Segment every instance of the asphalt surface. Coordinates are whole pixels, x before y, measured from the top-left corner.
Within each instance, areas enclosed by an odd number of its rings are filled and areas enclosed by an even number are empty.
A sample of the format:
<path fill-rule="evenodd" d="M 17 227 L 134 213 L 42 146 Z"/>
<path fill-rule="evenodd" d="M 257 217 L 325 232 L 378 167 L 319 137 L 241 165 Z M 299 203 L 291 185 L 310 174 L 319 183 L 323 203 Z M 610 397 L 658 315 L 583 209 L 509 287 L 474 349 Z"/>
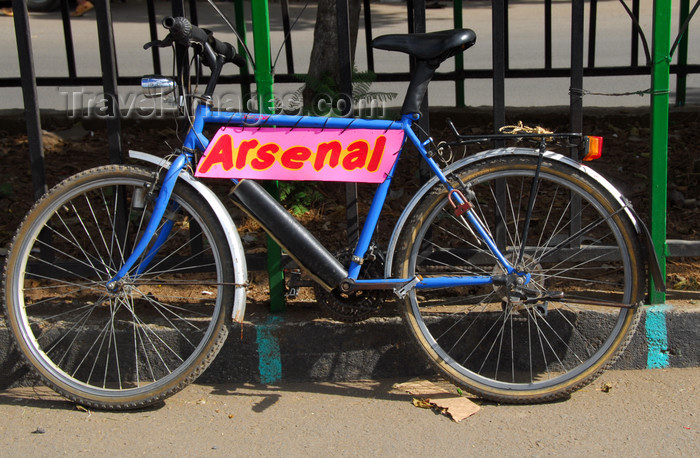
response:
<path fill-rule="evenodd" d="M 476 414 L 458 423 L 435 411 L 414 407 L 412 396 L 391 387 L 404 379 L 349 383 L 284 383 L 277 385 L 193 385 L 158 406 L 147 410 L 117 413 L 87 410 L 62 400 L 45 388 L 16 388 L 0 392 L 0 416 L 7 419 L 0 424 L 0 441 L 4 456 L 110 455 L 115 456 L 292 456 L 313 455 L 350 456 L 561 456 L 698 456 L 700 449 L 700 368 L 634 371 L 609 371 L 595 384 L 576 393 L 568 400 L 550 404 L 515 406 L 484 403 Z"/>

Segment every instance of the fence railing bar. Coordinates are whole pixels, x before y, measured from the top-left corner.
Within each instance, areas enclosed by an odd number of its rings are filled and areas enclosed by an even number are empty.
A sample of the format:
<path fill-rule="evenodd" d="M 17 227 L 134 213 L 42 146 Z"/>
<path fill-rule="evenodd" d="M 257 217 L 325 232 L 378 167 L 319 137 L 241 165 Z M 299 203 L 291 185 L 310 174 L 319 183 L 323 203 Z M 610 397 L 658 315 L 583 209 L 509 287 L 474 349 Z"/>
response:
<path fill-rule="evenodd" d="M 27 126 L 28 144 L 34 198 L 37 200 L 47 191 L 44 164 L 44 157 L 41 128 L 40 115 L 35 77 L 31 39 L 26 3 L 21 0 L 13 0 L 12 4 L 17 45 L 21 84 L 23 96 L 25 121 Z"/>
<path fill-rule="evenodd" d="M 464 66 L 464 56 L 462 52 L 455 55 L 455 71 L 456 75 L 455 80 L 455 107 L 465 107 L 465 89 Z M 463 4 L 462 0 L 454 0 L 453 5 L 453 22 L 455 30 L 463 28 L 463 9 L 462 11 Z"/>
<path fill-rule="evenodd" d="M 370 0 L 363 0 L 363 14 L 365 34 L 366 60 L 367 58 L 367 68 L 369 72 L 374 72 L 374 48 L 370 45 L 373 39 Z"/>
<path fill-rule="evenodd" d="M 700 0 L 697 1 L 691 11 L 689 11 L 689 0 L 682 0 L 681 3 L 678 35 L 671 45 L 670 52 L 670 56 L 673 57 L 676 49 L 681 43 L 685 39 L 687 47 L 687 37 L 689 24 L 695 14 L 700 6 Z"/>
<path fill-rule="evenodd" d="M 185 10 L 184 5 L 184 0 L 171 0 L 171 9 L 172 15 L 175 17 L 182 16 L 186 15 L 184 13 Z"/>
<path fill-rule="evenodd" d="M 240 37 L 240 40 L 237 44 L 238 53 L 243 56 L 247 63 L 245 66 L 240 69 L 240 76 L 236 77 L 238 81 L 236 83 L 241 85 L 242 99 L 244 106 L 251 98 L 251 85 L 254 81 L 254 77 L 250 75 L 248 63 L 249 63 L 249 54 L 247 51 L 247 38 L 245 17 L 243 0 L 234 0 L 235 23 L 235 27 Z M 226 81 L 220 77 L 219 81 L 225 85 Z"/>
<path fill-rule="evenodd" d="M 678 54 L 677 61 L 680 68 L 676 78 L 676 89 L 675 106 L 681 106 L 685 105 L 686 97 L 687 75 L 685 68 L 687 65 L 688 43 L 688 34 L 687 23 L 689 15 L 690 0 L 681 0 L 679 21 L 680 27 L 678 41 Z M 673 46 L 671 49 L 671 56 L 673 56 Z M 682 29 L 686 26 L 685 30 Z"/>
<path fill-rule="evenodd" d="M 158 27 L 157 29 L 155 10 L 154 0 L 147 0 L 147 9 L 149 28 L 149 32 L 150 40 L 154 41 L 158 39 Z M 159 50 L 158 46 L 152 46 L 151 50 L 153 65 L 153 73 L 158 75 L 162 73 L 161 66 Z"/>
<path fill-rule="evenodd" d="M 544 11 L 544 26 L 545 36 L 544 41 L 545 50 L 544 66 L 546 70 L 552 67 L 552 0 L 545 0 Z"/>
<path fill-rule="evenodd" d="M 638 29 L 633 21 L 631 35 L 631 66 L 635 67 L 639 65 L 638 61 L 639 47 L 639 40 L 640 38 Z M 632 15 L 637 22 L 640 16 L 640 4 L 639 0 L 633 0 Z"/>
<path fill-rule="evenodd" d="M 634 68 L 626 67 L 607 67 L 583 68 L 584 77 L 604 77 L 649 75 L 650 69 L 644 66 Z M 551 69 L 510 69 L 505 72 L 505 78 L 568 78 L 572 72 L 567 68 L 553 68 Z M 87 76 L 74 78 L 62 77 L 36 77 L 36 86 L 42 87 L 72 85 L 97 86 L 102 85 L 102 78 L 98 76 Z M 432 81 L 453 81 L 462 76 L 466 79 L 493 79 L 494 71 L 490 69 L 465 69 L 461 75 L 454 71 L 436 73 Z M 410 80 L 411 72 L 385 72 L 375 74 L 375 82 L 406 82 Z M 220 84 L 249 84 L 254 81 L 252 76 L 234 75 L 222 75 L 219 79 Z M 700 64 L 689 64 L 685 66 L 675 64 L 671 66 L 671 74 L 700 74 Z M 300 83 L 304 74 L 275 74 L 274 83 Z M 117 76 L 118 86 L 139 86 L 141 80 L 140 76 Z M 13 87 L 21 87 L 21 78 L 17 77 L 0 78 L 0 88 Z M 208 76 L 202 76 L 199 81 L 205 84 L 208 80 Z M 642 90 L 647 88 L 630 87 L 629 90 Z"/>
<path fill-rule="evenodd" d="M 110 163 L 117 164 L 122 162 L 121 127 L 117 83 L 117 67 L 110 5 L 107 0 L 100 0 L 95 2 L 95 11 L 97 20 L 101 67 L 103 78 L 103 89 L 105 94 L 107 117 L 106 116 L 107 139 L 109 151 Z"/>
<path fill-rule="evenodd" d="M 284 37 L 285 54 L 287 66 L 287 72 L 290 74 L 294 74 L 294 65 L 293 56 L 292 37 L 290 23 L 288 0 L 282 0 L 280 5 L 282 14 L 282 18 Z"/>
<path fill-rule="evenodd" d="M 506 70 L 510 68 L 509 55 L 509 42 L 510 44 L 509 35 L 509 0 L 504 0 L 503 19 L 503 25 L 502 23 L 503 31 L 503 42 L 504 50 L 503 54 L 504 64 Z"/>
<path fill-rule="evenodd" d="M 584 68 L 583 64 L 584 56 L 584 43 L 583 39 L 584 29 L 584 0 L 572 0 L 571 34 L 570 69 L 571 67 L 570 82 L 570 88 L 583 88 Z M 583 107 L 582 94 L 577 91 L 571 91 L 570 96 L 570 128 L 572 132 L 582 132 L 583 124 Z M 572 147 L 570 154 L 573 159 L 577 159 L 578 153 L 577 148 Z M 590 0 L 592 5 L 597 0 Z"/>
<path fill-rule="evenodd" d="M 348 0 L 336 0 L 336 15 L 338 47 L 339 85 L 340 98 L 345 102 L 341 115 L 346 116 L 351 115 L 352 107 L 352 67 L 350 34 L 349 15 L 349 7 Z"/>
<path fill-rule="evenodd" d="M 493 0 L 492 5 L 492 53 L 493 71 L 489 73 L 493 80 L 493 104 L 494 134 L 505 124 L 505 99 L 506 55 L 505 12 L 507 5 L 507 0 Z M 469 70 L 465 73 L 469 74 Z"/>
<path fill-rule="evenodd" d="M 630 9 L 625 0 L 619 0 L 619 1 L 623 8 L 630 18 L 632 22 L 632 26 L 636 32 L 633 35 L 633 44 L 637 43 L 641 39 L 645 55 L 645 65 L 651 65 L 651 54 L 649 48 L 649 44 L 646 39 L 644 32 L 639 22 L 639 14 Z M 633 54 L 633 60 L 635 55 L 637 54 Z"/>
<path fill-rule="evenodd" d="M 507 0 L 492 0 L 492 63 L 493 69 L 492 76 L 493 82 L 492 92 L 494 133 L 498 132 L 500 128 L 505 125 L 505 79 L 507 67 L 507 47 L 506 43 L 507 35 L 506 31 L 507 25 Z M 496 245 L 502 248 L 506 246 L 506 237 L 505 224 L 501 216 L 503 212 L 495 212 L 493 224 L 495 229 L 494 233 Z M 497 179 L 495 186 L 496 204 L 498 208 L 505 209 L 505 184 L 503 179 Z M 503 141 L 496 141 L 493 146 L 497 148 L 505 146 Z"/>
<path fill-rule="evenodd" d="M 189 10 L 189 20 L 193 25 L 198 26 L 199 24 L 198 19 L 197 4 L 197 0 L 188 0 Z M 195 74 L 198 75 L 202 75 L 203 73 L 204 66 L 200 59 L 197 59 L 195 62 L 196 67 Z M 200 79 L 201 82 L 201 76 Z"/>
<path fill-rule="evenodd" d="M 71 25 L 70 21 L 68 1 L 66 0 L 61 0 L 61 5 L 60 5 L 66 53 L 66 58 L 69 78 L 73 78 L 77 76 L 75 60 L 75 56 Z"/>
<path fill-rule="evenodd" d="M 189 66 L 184 64 L 188 59 L 188 52 L 187 48 L 179 44 L 175 44 L 175 57 L 177 76 L 177 81 L 186 81 L 189 77 Z M 179 17 L 184 16 L 184 0 L 171 0 L 171 12 L 173 17 Z"/>
<path fill-rule="evenodd" d="M 589 22 L 588 45 L 588 52 L 587 65 L 590 69 L 595 67 L 595 59 L 596 37 L 597 13 L 597 0 L 590 0 L 589 13 Z"/>
<path fill-rule="evenodd" d="M 570 88 L 583 88 L 584 68 L 584 0 L 572 0 L 571 15 L 571 58 L 570 65 L 571 69 Z M 570 132 L 583 132 L 583 95 L 577 91 L 570 91 Z M 569 229 L 569 234 L 578 234 L 582 228 L 581 215 L 582 200 L 580 195 L 572 193 L 569 212 L 570 216 Z M 578 160 L 579 153 L 577 148 L 575 144 L 570 148 L 569 155 L 573 160 Z M 580 246 L 580 236 L 571 241 L 572 246 Z M 593 10 L 596 0 L 591 0 L 591 8 Z M 594 41 L 594 36 L 589 38 Z M 593 18 L 593 11 L 590 16 Z"/>
<path fill-rule="evenodd" d="M 559 67 L 550 69 L 505 69 L 505 78 L 543 78 L 547 77 L 558 78 L 565 78 L 570 76 L 571 72 L 570 68 Z M 634 68 L 626 67 L 605 67 L 583 68 L 584 77 L 628 76 L 649 75 L 651 68 L 644 66 L 639 66 Z M 374 74 L 377 82 L 401 82 L 410 80 L 411 72 L 383 72 Z M 465 69 L 463 75 L 467 79 L 489 79 L 494 77 L 494 69 Z M 437 72 L 431 80 L 436 81 L 454 81 L 458 76 L 456 71 Z M 299 78 L 304 75 L 295 75 L 277 74 L 274 82 L 290 83 L 299 82 Z M 700 73 L 700 64 L 689 64 L 684 67 L 686 73 L 691 74 Z M 675 74 L 684 70 L 674 63 L 671 67 L 671 72 Z M 227 75 L 220 78 L 232 78 Z M 639 89 L 635 87 L 630 89 Z"/>
<path fill-rule="evenodd" d="M 189 6 L 190 22 L 194 25 L 199 25 L 198 19 L 198 15 L 196 3 L 197 3 L 196 0 L 189 0 Z"/>

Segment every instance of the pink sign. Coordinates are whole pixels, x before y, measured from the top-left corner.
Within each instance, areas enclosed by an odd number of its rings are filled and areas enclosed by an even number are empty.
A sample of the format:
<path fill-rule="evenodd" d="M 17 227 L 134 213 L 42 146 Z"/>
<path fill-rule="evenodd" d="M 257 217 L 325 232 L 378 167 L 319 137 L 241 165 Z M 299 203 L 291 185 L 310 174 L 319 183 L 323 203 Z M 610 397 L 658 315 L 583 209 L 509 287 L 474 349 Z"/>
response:
<path fill-rule="evenodd" d="M 404 132 L 399 129 L 350 129 L 266 128 L 230 126 L 220 128 L 210 143 L 197 167 L 195 176 L 207 178 L 246 178 L 266 180 L 359 182 L 378 183 L 383 181 L 395 162 L 403 142 Z"/>

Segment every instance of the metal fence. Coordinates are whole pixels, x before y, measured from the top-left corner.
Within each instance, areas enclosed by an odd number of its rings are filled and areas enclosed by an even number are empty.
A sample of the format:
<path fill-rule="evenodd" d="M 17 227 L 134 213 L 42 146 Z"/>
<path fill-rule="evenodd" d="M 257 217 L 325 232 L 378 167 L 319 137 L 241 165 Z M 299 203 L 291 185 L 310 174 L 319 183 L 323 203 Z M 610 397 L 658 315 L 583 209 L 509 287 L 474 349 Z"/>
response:
<path fill-rule="evenodd" d="M 455 70 L 438 72 L 433 80 L 454 82 L 456 107 L 465 104 L 465 82 L 471 79 L 492 79 L 493 123 L 496 129 L 505 124 L 505 81 L 509 78 L 535 78 L 564 77 L 570 79 L 570 131 L 581 131 L 583 119 L 583 77 L 634 75 L 646 75 L 650 73 L 651 61 L 648 41 L 640 24 L 640 0 L 619 0 L 629 31 L 629 61 L 612 66 L 597 66 L 596 61 L 598 10 L 599 0 L 571 0 L 570 66 L 560 67 L 553 66 L 553 0 L 542 0 L 544 20 L 543 66 L 528 68 L 512 68 L 510 64 L 509 17 L 509 0 L 495 0 L 491 2 L 492 14 L 492 68 L 466 69 L 461 55 L 456 56 Z M 23 90 L 34 191 L 37 198 L 46 190 L 36 86 L 102 86 L 106 100 L 108 142 L 111 162 L 121 162 L 121 128 L 117 95 L 119 86 L 140 84 L 140 75 L 122 75 L 118 74 L 110 5 L 108 0 L 94 0 L 101 60 L 101 75 L 78 76 L 68 0 L 61 1 L 61 13 L 68 75 L 57 77 L 37 77 L 34 72 L 30 31 L 26 5 L 20 0 L 13 0 L 15 30 L 20 64 L 20 78 L 0 78 L 0 87 L 21 86 Z M 672 47 L 678 58 L 671 68 L 677 79 L 676 104 L 685 104 L 685 83 L 687 75 L 700 73 L 700 64 L 688 62 L 688 24 L 700 4 L 700 0 L 691 9 L 689 0 L 681 0 L 678 28 L 680 32 Z M 273 80 L 278 83 L 299 82 L 299 76 L 295 69 L 294 36 L 289 0 L 280 0 L 275 7 L 280 9 L 285 40 L 286 72 L 277 72 Z M 348 0 L 339 0 L 337 4 L 340 30 L 341 93 L 350 93 L 351 77 L 350 49 L 347 28 Z M 360 38 L 367 56 L 367 70 L 375 71 L 374 51 L 370 44 L 373 38 L 373 1 L 362 0 L 362 18 L 365 36 Z M 407 32 L 426 31 L 426 0 L 405 0 Z M 206 4 L 193 0 L 171 0 L 171 13 L 175 16 L 188 16 L 194 24 L 198 23 L 198 8 Z M 242 93 L 249 93 L 254 77 L 244 69 L 237 75 L 221 76 L 220 83 L 241 84 Z M 151 40 L 156 40 L 159 30 L 154 0 L 146 0 L 145 6 Z M 242 0 L 234 0 L 235 24 L 245 37 L 245 8 L 249 5 Z M 376 82 L 409 81 L 410 72 L 376 72 Z M 453 27 L 463 27 L 463 0 L 453 0 Z M 161 62 L 158 49 L 152 48 L 153 73 L 161 73 Z M 356 221 L 356 209 L 350 208 L 348 221 Z M 352 185 L 348 190 L 348 201 L 354 200 Z M 426 115 L 422 120 L 425 132 L 429 121 Z M 356 233 L 356 224 L 349 232 Z M 640 62 L 640 52 L 644 57 Z"/>
<path fill-rule="evenodd" d="M 553 0 L 542 0 L 544 39 L 540 51 L 544 56 L 543 65 L 530 68 L 511 68 L 509 33 L 510 28 L 509 5 L 513 0 L 492 1 L 492 68 L 465 69 L 462 55 L 456 56 L 455 70 L 439 72 L 433 80 L 454 82 L 456 107 L 465 106 L 465 81 L 472 79 L 492 79 L 493 85 L 494 126 L 499 127 L 505 123 L 505 80 L 509 78 L 537 78 L 570 77 L 571 130 L 581 130 L 582 115 L 583 77 L 645 75 L 650 73 L 649 43 L 640 24 L 640 0 L 619 0 L 621 18 L 627 21 L 629 29 L 629 59 L 613 66 L 600 66 L 596 64 L 598 29 L 598 0 L 571 0 L 571 54 L 569 67 L 557 67 L 553 65 Z M 102 86 L 105 93 L 116 103 L 118 86 L 138 86 L 142 75 L 122 75 L 117 72 L 110 6 L 105 0 L 95 1 L 100 46 L 102 75 L 78 76 L 68 0 L 61 0 L 61 12 L 67 69 L 67 76 L 35 77 L 32 70 L 30 37 L 27 18 L 19 10 L 15 17 L 16 31 L 22 78 L 0 78 L 0 87 L 23 86 L 25 95 L 34 93 L 33 100 L 25 100 L 25 107 L 33 107 L 36 102 L 36 86 Z M 274 8 L 279 8 L 283 30 L 287 38 L 284 43 L 286 71 L 277 70 L 273 80 L 277 83 L 299 83 L 299 74 L 295 70 L 293 19 L 290 15 L 289 0 L 280 0 Z M 687 75 L 700 73 L 700 63 L 688 63 L 688 33 L 680 33 L 673 47 L 677 55 L 677 63 L 670 66 L 677 79 L 676 105 L 685 104 L 685 86 Z M 375 72 L 374 50 L 370 45 L 373 38 L 373 1 L 362 0 L 362 19 L 364 26 L 364 37 L 359 38 L 365 49 L 368 71 Z M 421 32 L 426 30 L 426 0 L 405 0 L 407 32 Z M 209 6 L 194 0 L 171 0 L 171 11 L 174 16 L 187 15 L 195 25 L 198 21 L 198 7 Z M 221 76 L 220 83 L 241 84 L 242 94 L 248 94 L 254 79 L 244 68 L 238 75 Z M 119 118 L 107 121 L 110 135 L 110 157 L 112 161 L 118 161 L 121 155 L 118 144 Z M 147 0 L 144 5 L 151 40 L 156 40 L 159 30 L 154 0 Z M 408 82 L 411 72 L 378 72 L 375 80 L 379 82 Z M 698 3 L 690 10 L 689 0 L 682 0 L 678 22 L 680 31 L 685 31 Z M 234 0 L 236 25 L 245 37 L 244 11 L 247 5 L 243 0 Z M 463 27 L 463 0 L 452 1 L 454 27 Z M 153 73 L 160 74 L 162 69 L 159 49 L 151 48 Z M 351 65 L 346 65 L 340 83 L 349 86 Z M 350 62 L 349 48 L 341 43 L 341 62 Z M 116 113 L 118 106 L 109 106 L 110 112 Z M 13 1 L 18 8 L 22 2 Z M 348 3 L 340 0 L 339 6 Z M 639 59 L 641 48 L 643 59 Z M 586 28 L 588 38 L 586 47 Z"/>

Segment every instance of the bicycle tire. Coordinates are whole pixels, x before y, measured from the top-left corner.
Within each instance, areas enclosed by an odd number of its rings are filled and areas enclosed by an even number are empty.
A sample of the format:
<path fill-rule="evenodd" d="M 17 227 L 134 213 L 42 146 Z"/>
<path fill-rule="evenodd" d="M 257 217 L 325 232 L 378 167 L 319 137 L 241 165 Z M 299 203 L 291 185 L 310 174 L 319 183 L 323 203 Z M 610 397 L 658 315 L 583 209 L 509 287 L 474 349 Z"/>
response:
<path fill-rule="evenodd" d="M 8 255 L 4 273 L 4 302 L 7 320 L 21 354 L 45 383 L 69 399 L 85 406 L 103 409 L 123 409 L 140 408 L 162 400 L 184 388 L 208 367 L 225 341 L 233 300 L 233 265 L 223 229 L 206 200 L 182 181 L 176 184 L 165 216 L 152 240 L 164 231 L 165 221 L 172 221 L 173 226 L 162 246 L 144 272 L 137 274 L 134 266 L 116 292 L 109 292 L 105 286 L 129 254 L 145 227 L 155 197 L 150 191 L 158 188 L 156 174 L 139 167 L 112 165 L 84 171 L 61 182 L 35 204 L 19 228 Z"/>
<path fill-rule="evenodd" d="M 514 297 L 514 292 L 501 284 L 429 290 L 411 290 L 400 306 L 403 317 L 414 340 L 441 374 L 465 390 L 489 400 L 513 403 L 546 402 L 565 397 L 591 382 L 616 360 L 632 338 L 640 316 L 637 310 L 644 284 L 642 251 L 632 222 L 620 205 L 604 187 L 581 171 L 555 160 L 543 158 L 525 250 L 520 267 L 532 275 L 527 287 L 538 292 L 539 297 Z M 479 245 L 454 213 L 443 185 L 437 184 L 418 204 L 399 237 L 394 275 L 404 278 L 435 275 L 504 275 L 505 271 L 483 243 Z M 494 237 L 513 265 L 519 256 L 531 186 L 537 166 L 537 156 L 490 157 L 464 166 L 450 174 L 456 188 L 462 182 L 475 212 Z M 573 213 L 581 216 L 580 228 L 589 229 L 581 234 L 568 220 Z M 563 293 L 564 300 L 552 298 L 552 290 Z M 578 200 L 581 209 L 571 210 Z M 583 304 L 585 298 L 598 305 Z M 619 304 L 633 304 L 627 309 Z"/>

